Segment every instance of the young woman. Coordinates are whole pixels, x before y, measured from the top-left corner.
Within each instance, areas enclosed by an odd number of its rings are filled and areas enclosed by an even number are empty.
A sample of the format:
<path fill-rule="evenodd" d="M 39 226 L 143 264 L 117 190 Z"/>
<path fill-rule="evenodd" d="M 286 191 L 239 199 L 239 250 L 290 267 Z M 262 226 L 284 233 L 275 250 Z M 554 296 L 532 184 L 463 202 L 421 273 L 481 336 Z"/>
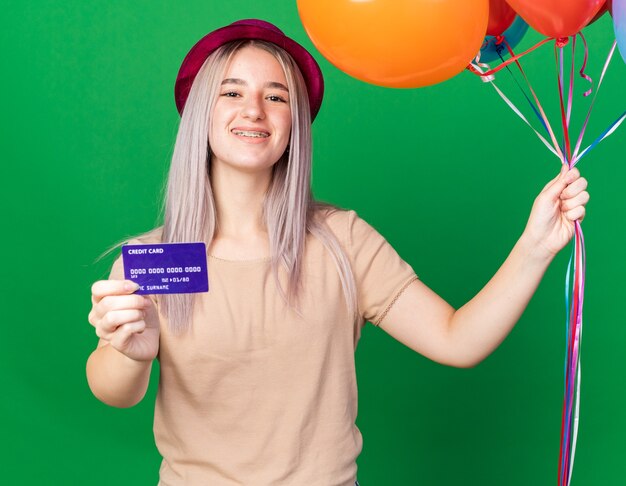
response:
<path fill-rule="evenodd" d="M 92 288 L 92 309 L 89 319 L 101 341 L 87 362 L 87 377 L 93 393 L 106 404 L 126 408 L 139 402 L 147 390 L 153 359 L 160 359 L 160 377 L 154 420 L 155 441 L 163 459 L 159 477 L 161 485 L 267 485 L 348 486 L 356 482 L 356 460 L 363 442 L 356 426 L 357 402 L 354 353 L 363 323 L 369 320 L 417 352 L 446 365 L 465 367 L 476 365 L 498 346 L 519 318 L 553 257 L 572 238 L 574 221 L 583 219 L 588 196 L 585 179 L 565 167 L 537 197 L 524 232 L 499 271 L 473 299 L 456 311 L 423 283 L 380 234 L 355 214 L 313 201 L 310 188 L 311 156 L 311 122 L 320 107 L 323 91 L 323 76 L 311 55 L 270 23 L 246 19 L 209 33 L 190 50 L 181 67 L 175 89 L 181 120 L 169 176 L 164 225 L 132 242 L 207 242 L 210 291 L 199 295 L 135 296 L 136 284 L 124 280 L 121 259 L 115 261 L 109 280 L 96 282 Z"/>

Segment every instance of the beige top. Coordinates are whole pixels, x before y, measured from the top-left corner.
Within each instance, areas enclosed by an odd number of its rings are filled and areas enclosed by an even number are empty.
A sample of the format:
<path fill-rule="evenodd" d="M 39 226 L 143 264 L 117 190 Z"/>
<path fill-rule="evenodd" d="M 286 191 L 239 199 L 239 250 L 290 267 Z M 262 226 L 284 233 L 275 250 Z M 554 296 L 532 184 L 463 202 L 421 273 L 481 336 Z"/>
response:
<path fill-rule="evenodd" d="M 306 241 L 303 281 L 302 318 L 286 307 L 276 289 L 268 259 L 245 261 L 225 260 L 208 256 L 209 292 L 200 294 L 195 307 L 191 329 L 183 335 L 173 335 L 168 331 L 165 318 L 161 315 L 160 376 L 154 420 L 155 442 L 163 458 L 159 485 L 262 486 L 354 486 L 357 470 L 356 459 L 362 448 L 362 437 L 355 423 L 357 412 L 357 392 L 354 353 L 365 319 L 378 325 L 397 297 L 416 277 L 411 267 L 404 262 L 380 234 L 352 211 L 338 211 L 327 217 L 327 223 L 349 255 L 356 281 L 360 319 L 356 322 L 349 316 L 335 264 L 321 243 L 309 234 Z M 111 278 L 124 278 L 119 259 L 111 272 Z"/>

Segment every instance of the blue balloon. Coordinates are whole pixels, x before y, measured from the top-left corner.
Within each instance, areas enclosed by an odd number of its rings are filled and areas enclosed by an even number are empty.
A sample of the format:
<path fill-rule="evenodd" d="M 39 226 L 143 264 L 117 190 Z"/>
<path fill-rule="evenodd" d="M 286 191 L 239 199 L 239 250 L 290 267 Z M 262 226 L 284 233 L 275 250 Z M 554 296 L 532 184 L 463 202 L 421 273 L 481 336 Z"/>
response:
<path fill-rule="evenodd" d="M 503 42 L 498 45 L 496 36 L 486 36 L 483 45 L 480 50 L 480 61 L 487 63 L 509 55 L 508 49 Z M 510 27 L 504 31 L 502 35 L 511 48 L 512 47 L 516 46 L 520 41 L 527 31 L 529 26 L 518 14 Z"/>
<path fill-rule="evenodd" d="M 612 12 L 614 27 L 618 48 L 623 59 L 626 63 L 626 0 L 613 0 L 612 5 Z"/>

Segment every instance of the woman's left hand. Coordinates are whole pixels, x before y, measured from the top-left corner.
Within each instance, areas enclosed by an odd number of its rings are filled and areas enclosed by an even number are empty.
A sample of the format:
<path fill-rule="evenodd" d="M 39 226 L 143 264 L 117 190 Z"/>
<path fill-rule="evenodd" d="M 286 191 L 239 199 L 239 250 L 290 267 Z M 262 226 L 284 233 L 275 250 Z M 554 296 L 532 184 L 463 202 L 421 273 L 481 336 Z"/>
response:
<path fill-rule="evenodd" d="M 554 257 L 571 239 L 575 230 L 574 221 L 582 221 L 585 215 L 585 206 L 589 200 L 589 195 L 586 190 L 587 182 L 585 178 L 581 177 L 577 168 L 570 169 L 564 164 L 558 176 L 547 184 L 535 200 L 524 234 L 537 249 L 548 258 Z"/>

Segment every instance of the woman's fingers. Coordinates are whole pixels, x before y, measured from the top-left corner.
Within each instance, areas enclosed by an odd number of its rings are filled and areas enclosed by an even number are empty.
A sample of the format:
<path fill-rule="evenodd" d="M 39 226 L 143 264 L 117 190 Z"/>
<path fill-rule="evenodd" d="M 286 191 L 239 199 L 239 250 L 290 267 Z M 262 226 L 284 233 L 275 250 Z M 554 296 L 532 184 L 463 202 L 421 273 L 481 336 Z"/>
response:
<path fill-rule="evenodd" d="M 95 329 L 95 333 L 101 340 L 99 346 L 108 343 L 115 349 L 133 360 L 151 360 L 155 358 L 158 352 L 159 344 L 159 325 L 158 311 L 149 296 L 133 294 L 139 288 L 134 282 L 123 280 L 108 280 L 95 282 L 92 286 L 92 308 L 89 314 L 89 322 Z"/>
<path fill-rule="evenodd" d="M 559 174 L 559 175 L 545 186 L 541 194 L 548 200 L 553 201 L 557 201 L 565 188 L 576 179 L 578 173 L 578 169 L 567 170 L 565 164 Z"/>
<path fill-rule="evenodd" d="M 580 173 L 578 169 L 576 168 L 570 168 L 572 169 L 568 169 L 565 173 L 565 183 L 570 184 L 580 177 Z"/>
<path fill-rule="evenodd" d="M 134 282 L 123 280 L 104 280 L 95 282 L 92 286 L 92 308 L 88 317 L 89 322 L 96 328 L 96 333 L 99 337 L 103 337 L 114 331 L 116 327 L 126 323 L 143 319 L 143 310 L 149 306 L 148 298 L 140 295 L 132 294 L 138 288 Z"/>
<path fill-rule="evenodd" d="M 150 300 L 147 296 L 132 294 L 130 295 L 107 295 L 100 298 L 93 305 L 89 314 L 89 321 L 91 325 L 96 326 L 100 320 L 106 316 L 108 312 L 126 309 L 147 309 L 150 305 Z"/>
<path fill-rule="evenodd" d="M 143 310 L 133 309 L 127 309 L 125 310 L 118 310 L 109 312 L 97 322 L 95 326 L 97 336 L 106 340 L 110 340 L 112 334 L 116 332 L 121 327 L 129 323 L 139 322 L 143 322 L 145 316 Z"/>
<path fill-rule="evenodd" d="M 566 212 L 566 217 L 571 221 L 575 221 L 577 220 L 582 222 L 585 216 L 586 212 L 586 210 L 584 206 L 577 206 L 571 210 Z"/>
<path fill-rule="evenodd" d="M 590 198 L 589 194 L 586 190 L 588 185 L 587 179 L 581 177 L 577 169 L 573 169 L 566 174 L 565 179 L 568 184 L 563 190 L 560 195 L 561 201 L 561 210 L 569 221 L 581 221 L 584 219 L 586 212 L 585 206 L 588 202 Z"/>
<path fill-rule="evenodd" d="M 588 184 L 587 180 L 581 176 L 577 169 L 572 169 L 566 173 L 564 179 L 567 185 L 562 191 L 560 195 L 561 201 L 561 210 L 569 221 L 581 221 L 584 219 L 586 212 L 585 206 L 588 202 L 590 198 L 589 193 L 586 191 Z"/>
<path fill-rule="evenodd" d="M 561 195 L 561 199 L 566 199 L 571 198 L 577 195 L 582 192 L 587 188 L 588 184 L 586 178 L 579 177 L 571 183 L 562 191 Z"/>
<path fill-rule="evenodd" d="M 146 326 L 145 321 L 132 322 L 119 326 L 115 332 L 110 336 L 109 343 L 115 348 L 123 352 L 128 346 L 132 337 L 136 334 L 139 334 L 144 331 Z"/>
<path fill-rule="evenodd" d="M 108 312 L 126 309 L 144 309 L 148 307 L 148 298 L 141 295 L 133 294 L 129 295 L 108 295 L 104 297 L 95 305 L 93 310 L 97 318 L 101 318 Z"/>
<path fill-rule="evenodd" d="M 92 302 L 97 303 L 106 296 L 115 295 L 126 295 L 134 293 L 138 289 L 138 285 L 131 281 L 127 280 L 102 280 L 94 283 L 91 288 L 92 296 Z"/>
<path fill-rule="evenodd" d="M 582 191 L 577 194 L 573 197 L 561 201 L 561 211 L 567 212 L 579 206 L 583 206 L 587 204 L 590 198 L 588 191 Z"/>

